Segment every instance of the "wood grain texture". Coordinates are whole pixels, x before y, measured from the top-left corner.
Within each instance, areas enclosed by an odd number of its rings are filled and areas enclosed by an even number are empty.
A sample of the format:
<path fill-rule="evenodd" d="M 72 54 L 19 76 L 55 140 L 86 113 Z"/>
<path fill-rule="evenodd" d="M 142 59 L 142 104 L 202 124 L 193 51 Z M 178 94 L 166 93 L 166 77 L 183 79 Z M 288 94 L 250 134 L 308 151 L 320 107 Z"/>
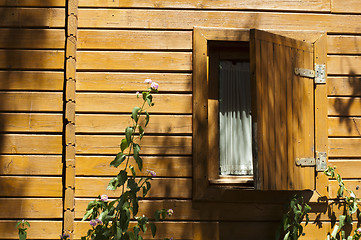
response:
<path fill-rule="evenodd" d="M 142 148 L 140 152 L 142 154 L 160 154 L 171 155 L 178 154 L 187 155 L 192 154 L 192 138 L 187 136 L 144 136 L 140 144 Z M 104 136 L 100 135 L 79 135 L 76 137 L 77 145 L 77 154 L 117 154 L 120 150 L 119 144 L 121 140 L 124 136 L 118 135 L 119 136 L 112 135 L 108 135 Z"/>
<path fill-rule="evenodd" d="M 137 98 L 135 94 L 117 93 L 78 93 L 76 97 L 77 101 L 76 106 L 76 112 L 80 113 L 83 112 L 95 112 L 99 113 L 112 112 L 116 113 L 127 112 L 131 112 L 133 108 L 132 106 L 141 106 L 143 100 L 141 97 Z M 154 106 L 148 109 L 148 112 L 153 113 L 176 113 L 187 114 L 192 113 L 192 107 L 191 109 L 192 99 L 191 95 L 187 94 L 154 94 L 153 97 Z"/>
<path fill-rule="evenodd" d="M 193 239 L 192 234 L 193 234 L 192 227 L 193 223 L 189 222 L 159 222 L 155 225 L 157 225 L 157 232 L 156 239 L 170 238 L 170 237 L 182 239 Z M 87 231 L 89 228 L 89 224 L 88 222 L 84 222 L 76 221 L 75 224 L 75 234 L 74 239 L 79 239 L 83 236 L 85 236 Z M 148 229 L 147 233 L 142 235 L 146 240 L 154 239 L 151 235 L 150 229 L 149 231 Z M 136 224 L 134 222 L 130 222 L 130 227 L 132 227 Z"/>
<path fill-rule="evenodd" d="M 361 155 L 361 151 L 360 147 L 361 143 L 361 138 L 329 138 L 329 150 L 328 148 L 329 153 L 329 157 L 339 158 L 348 157 L 359 158 Z"/>
<path fill-rule="evenodd" d="M 358 180 L 346 180 L 348 179 L 344 180 L 345 185 L 349 191 L 350 190 L 353 191 L 355 194 L 357 196 L 361 194 L 361 190 L 359 187 L 361 184 L 361 180 L 357 179 Z M 336 198 L 337 196 L 337 192 L 339 188 L 339 184 L 338 183 L 336 180 L 330 180 L 329 183 L 330 193 L 329 191 L 330 198 Z"/>
<path fill-rule="evenodd" d="M 25 27 L 60 27 L 60 28 L 65 26 L 65 8 L 6 8 L 6 12 L 4 9 L 1 13 L 2 17 L 0 20 L 0 26 L 3 27 L 20 27 L 18 26 Z"/>
<path fill-rule="evenodd" d="M 112 9 L 79 9 L 79 28 L 130 28 L 171 29 L 191 29 L 195 26 L 233 28 L 255 28 L 267 30 L 273 29 L 294 30 L 314 30 L 334 32 L 357 33 L 359 30 L 357 26 L 360 21 L 361 16 L 357 15 L 334 15 L 301 13 L 284 13 L 262 12 L 247 12 L 225 11 L 199 11 L 185 10 L 181 11 L 175 10 L 148 10 Z M 179 21 L 179 19 L 184 19 L 184 21 Z"/>
<path fill-rule="evenodd" d="M 0 111 L 44 111 L 42 112 L 54 111 L 58 112 L 62 111 L 62 104 L 63 106 L 62 98 L 62 94 L 54 92 L 50 93 L 51 92 L 1 92 L 0 97 Z"/>
<path fill-rule="evenodd" d="M 330 96 L 347 96 L 360 97 L 361 95 L 361 86 L 360 81 L 361 83 L 361 79 L 360 77 L 352 76 L 349 76 L 345 77 L 328 77 L 327 81 L 327 94 Z"/>
<path fill-rule="evenodd" d="M 338 35 L 330 35 L 328 36 L 327 37 L 327 47 L 328 53 L 335 54 L 357 54 L 361 53 L 361 36 Z M 347 1 L 346 6 L 348 2 L 349 4 L 349 1 Z M 345 5 L 345 3 L 342 4 Z M 355 10 L 357 9 L 356 7 Z"/>
<path fill-rule="evenodd" d="M 64 47 L 65 35 L 65 31 L 62 29 L 24 29 L 9 28 L 5 29 L 0 29 L 0 47 L 10 49 L 63 49 Z"/>
<path fill-rule="evenodd" d="M 81 133 L 124 133 L 124 129 L 132 124 L 129 115 L 117 115 L 95 114 L 78 114 L 76 117 L 76 132 Z M 144 128 L 146 133 L 186 134 L 191 134 L 192 128 L 192 117 L 189 115 L 151 115 L 149 123 L 146 128 Z M 145 121 L 142 117 L 140 124 L 144 127 Z M 1 120 L 1 113 L 0 118 Z"/>
<path fill-rule="evenodd" d="M 76 85 L 77 91 L 141 91 L 146 89 L 146 84 L 144 84 L 144 80 L 149 78 L 156 82 L 160 84 L 159 89 L 161 91 L 191 92 L 192 88 L 192 75 L 188 73 L 124 73 L 102 72 L 77 72 L 77 81 Z"/>
<path fill-rule="evenodd" d="M 58 239 L 62 229 L 62 222 L 60 221 L 43 221 L 29 220 L 29 222 L 31 226 L 28 230 L 27 239 Z M 0 238 L 3 239 L 19 239 L 18 235 L 18 231 L 14 226 L 16 225 L 17 221 L 18 220 L 0 220 L 0 230 L 1 234 Z"/>
<path fill-rule="evenodd" d="M 28 113 L 0 113 L 0 127 L 1 131 L 8 132 L 62 132 L 62 122 L 63 122 L 61 114 L 44 114 L 32 113 L 34 114 Z"/>
<path fill-rule="evenodd" d="M 264 1 L 256 0 L 248 2 L 237 2 L 230 0 L 197 0 L 193 1 L 181 0 L 164 0 L 160 1 L 152 0 L 149 1 L 145 0 L 137 1 L 136 3 L 132 1 L 116 0 L 111 1 L 103 0 L 87 1 L 89 0 L 79 0 L 79 7 L 121 7 L 130 8 L 134 7 L 136 8 L 140 7 L 151 8 L 176 8 L 183 9 L 181 8 L 194 9 L 235 9 L 239 10 L 244 9 L 257 9 L 280 10 L 294 10 L 317 11 L 330 11 L 330 5 L 328 0 L 320 0 L 314 1 L 308 0 L 304 1 L 296 0 L 287 1 L 281 0 L 273 0 L 265 2 Z"/>
<path fill-rule="evenodd" d="M 64 51 L 56 50 L 5 50 L 1 49 L 0 52 L 0 69 L 25 69 L 29 70 L 34 69 L 45 69 L 62 70 L 64 67 Z"/>
<path fill-rule="evenodd" d="M 49 7 L 54 6 L 61 7 L 65 7 L 65 0 L 0 0 L 0 6 L 14 6 L 18 7 L 22 6 L 35 7 Z"/>
<path fill-rule="evenodd" d="M 361 114 L 361 98 L 359 97 L 329 97 L 328 100 L 328 106 L 329 106 L 328 110 L 328 114 L 338 116 L 338 115 L 345 116 L 360 116 Z"/>
<path fill-rule="evenodd" d="M 143 163 L 143 171 L 141 172 L 136 168 L 138 176 L 145 176 L 150 174 L 146 170 L 150 170 L 155 171 L 158 177 L 191 177 L 192 173 L 192 157 L 142 157 Z M 76 172 L 77 176 L 114 176 L 119 173 L 120 169 L 124 168 L 125 163 L 119 166 L 118 168 L 110 167 L 109 163 L 114 160 L 114 156 L 81 156 L 77 155 L 76 158 Z M 135 165 L 132 159 L 131 164 Z"/>
<path fill-rule="evenodd" d="M 192 187 L 192 183 L 191 179 L 183 178 L 156 178 L 151 182 L 152 186 L 151 190 L 147 193 L 147 198 L 164 198 L 162 199 L 170 198 L 183 199 L 191 197 Z M 111 197 L 118 197 L 121 193 L 121 187 L 117 190 L 113 191 L 109 190 L 105 190 L 111 178 L 83 177 L 78 177 L 74 180 L 76 181 L 75 197 L 96 197 L 99 195 L 105 194 Z"/>
<path fill-rule="evenodd" d="M 0 71 L 0 89 L 3 90 L 57 90 L 61 91 L 63 88 L 63 81 L 64 73 L 61 71 L 57 72 L 37 71 Z"/>
<path fill-rule="evenodd" d="M 328 120 L 329 127 L 328 130 L 328 135 L 332 137 L 361 137 L 361 118 L 359 117 L 329 117 Z"/>
<path fill-rule="evenodd" d="M 332 159 L 330 160 L 329 161 L 329 165 L 335 167 L 336 167 L 337 174 L 338 173 L 339 173 L 343 179 L 354 179 L 358 178 L 359 179 L 361 178 L 361 174 L 360 171 L 355 171 L 355 169 L 360 169 L 361 165 L 361 159 L 348 159 L 350 160 L 344 159 Z"/>
<path fill-rule="evenodd" d="M 187 52 L 135 52 L 125 51 L 121 52 L 109 51 L 79 51 L 77 54 L 77 69 L 82 70 L 148 70 L 171 71 L 190 71 L 192 63 L 191 53 Z"/>
<path fill-rule="evenodd" d="M 126 49 L 124 50 L 138 49 L 157 50 L 161 49 L 168 50 L 192 50 L 192 31 L 156 31 L 130 30 L 84 30 L 80 29 L 78 32 L 78 49 L 115 49 L 119 50 Z"/>
<path fill-rule="evenodd" d="M 4 134 L 0 136 L 1 140 L 1 144 L 0 153 L 7 154 L 61 154 L 62 150 L 62 139 L 61 135 L 40 135 L 18 134 Z"/>
<path fill-rule="evenodd" d="M 360 4 L 361 3 L 357 0 L 350 0 L 346 1 L 338 0 L 331 0 L 331 12 L 340 13 L 340 12 L 347 13 L 361 13 Z"/>
<path fill-rule="evenodd" d="M 62 157 L 59 155 L 56 156 L 52 155 L 47 156 L 45 155 L 20 155 L 22 156 L 14 155 L 0 155 L 0 174 L 3 175 L 48 175 L 61 176 L 62 172 Z"/>
<path fill-rule="evenodd" d="M 0 176 L 0 186 L 2 190 L 0 194 L 1 197 L 58 197 L 62 197 L 62 181 L 61 177 L 31 177 L 27 176 L 23 177 L 13 176 Z"/>
<path fill-rule="evenodd" d="M 353 75 L 360 74 L 361 72 L 361 71 L 359 67 L 361 63 L 361 57 L 359 56 L 344 56 L 332 55 L 327 57 L 327 73 L 330 74 L 349 75 Z"/>
<path fill-rule="evenodd" d="M 0 198 L 0 218 L 13 219 L 25 219 L 29 218 L 34 219 L 60 218 L 62 217 L 62 198 Z"/>

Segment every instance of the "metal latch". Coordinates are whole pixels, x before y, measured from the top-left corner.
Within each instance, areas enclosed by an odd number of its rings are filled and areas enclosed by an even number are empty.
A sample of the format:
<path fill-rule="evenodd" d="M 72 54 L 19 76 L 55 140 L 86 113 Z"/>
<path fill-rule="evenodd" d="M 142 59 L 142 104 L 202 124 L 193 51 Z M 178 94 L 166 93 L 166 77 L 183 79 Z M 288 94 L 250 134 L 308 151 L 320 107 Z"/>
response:
<path fill-rule="evenodd" d="M 327 154 L 324 152 L 318 152 L 317 155 L 316 159 L 314 158 L 296 158 L 295 162 L 297 166 L 305 167 L 316 166 L 316 171 L 320 172 L 321 171 L 325 171 L 327 168 Z"/>
<path fill-rule="evenodd" d="M 296 158 L 296 165 L 299 166 L 305 167 L 308 166 L 315 166 L 316 162 L 315 164 L 315 158 Z"/>
<path fill-rule="evenodd" d="M 313 70 L 301 68 L 295 68 L 294 73 L 295 71 L 295 75 L 304 77 L 313 78 L 315 83 L 317 84 L 321 84 L 326 83 L 326 68 L 325 64 L 315 64 L 315 71 Z"/>
<path fill-rule="evenodd" d="M 327 168 L 327 153 L 325 152 L 317 152 L 316 165 L 316 171 L 320 172 L 321 171 L 325 171 Z"/>

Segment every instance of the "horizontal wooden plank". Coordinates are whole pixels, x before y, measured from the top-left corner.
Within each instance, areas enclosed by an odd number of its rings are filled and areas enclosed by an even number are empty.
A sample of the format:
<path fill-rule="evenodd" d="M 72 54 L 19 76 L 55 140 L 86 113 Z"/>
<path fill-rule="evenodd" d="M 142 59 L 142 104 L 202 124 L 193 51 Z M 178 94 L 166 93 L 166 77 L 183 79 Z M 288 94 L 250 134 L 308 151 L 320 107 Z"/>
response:
<path fill-rule="evenodd" d="M 119 113 L 124 112 L 131 112 L 134 106 L 138 105 L 141 106 L 143 102 L 142 97 L 137 98 L 135 92 L 134 94 L 118 93 L 77 93 L 76 100 L 76 111 L 80 113 L 83 112 L 96 112 L 100 113 L 109 112 Z M 192 113 L 192 96 L 189 94 L 154 94 L 153 97 L 154 106 L 148 109 L 148 112 L 153 113 L 174 113 L 187 114 Z M 158 88 L 161 89 L 161 84 Z"/>
<path fill-rule="evenodd" d="M 0 27 L 65 27 L 65 8 L 4 8 L 1 13 L 2 17 L 0 20 Z"/>
<path fill-rule="evenodd" d="M 160 49 L 173 50 L 192 50 L 192 31 L 152 31 L 134 30 L 130 31 L 126 30 L 84 30 L 80 29 L 78 32 L 78 36 L 77 49 L 116 49 L 120 50 L 123 49 L 127 50 L 136 49 L 149 49 L 156 50 Z"/>
<path fill-rule="evenodd" d="M 22 6 L 35 7 L 49 7 L 54 6 L 61 7 L 65 7 L 65 0 L 0 0 L 0 6 L 14 6 L 18 7 Z"/>
<path fill-rule="evenodd" d="M 355 196 L 360 196 L 361 194 L 361 190 L 359 186 L 361 186 L 361 180 L 349 180 L 345 179 L 344 182 L 345 185 L 347 189 L 352 191 L 357 195 Z M 329 194 L 330 198 L 336 198 L 337 196 L 337 192 L 339 188 L 339 185 L 337 181 L 335 180 L 330 180 L 329 183 Z"/>
<path fill-rule="evenodd" d="M 177 10 L 150 10 L 136 9 L 132 10 L 128 9 L 79 9 L 79 28 L 138 28 L 142 29 L 146 28 L 151 29 L 193 29 L 194 26 L 233 28 L 256 28 L 266 30 L 275 29 L 290 30 L 316 30 L 330 32 L 359 33 L 358 25 L 361 19 L 361 15 L 340 15 L 301 13 L 258 12 L 232 11 L 221 11 Z"/>
<path fill-rule="evenodd" d="M 330 5 L 328 0 L 319 0 L 315 1 L 309 0 L 304 1 L 298 0 L 284 1 L 286 0 L 274 0 L 266 1 L 256 0 L 245 2 L 237 2 L 230 0 L 195 0 L 191 1 L 183 0 L 164 0 L 160 1 L 152 0 L 143 0 L 135 2 L 131 1 L 115 0 L 111 1 L 99 0 L 90 1 L 86 0 L 79 0 L 79 7 L 121 7 L 130 8 L 134 7 L 156 8 L 171 8 L 204 9 L 256 9 L 281 10 L 293 10 L 316 11 L 330 11 Z"/>
<path fill-rule="evenodd" d="M 62 135 L 39 135 L 17 134 L 4 134 L 0 135 L 1 143 L 1 148 L 0 153 L 7 154 L 62 154 Z"/>
<path fill-rule="evenodd" d="M 150 229 L 145 233 L 147 234 L 142 234 L 143 238 L 147 240 L 154 239 L 174 238 L 175 239 L 193 239 L 193 231 L 192 227 L 193 223 L 189 222 L 158 222 L 157 224 L 156 222 L 157 229 L 157 233 L 156 238 L 152 238 Z M 88 222 L 84 222 L 76 221 L 75 224 L 75 234 L 74 239 L 79 239 L 83 236 L 85 236 L 90 226 Z M 134 222 L 131 222 L 130 226 L 132 227 L 134 226 Z"/>
<path fill-rule="evenodd" d="M 0 130 L 4 132 L 62 132 L 63 124 L 62 114 L 52 114 L 30 113 L 0 113 Z"/>
<path fill-rule="evenodd" d="M 165 237 L 173 237 L 176 239 L 211 239 L 221 237 L 225 239 L 275 239 L 275 234 L 280 222 L 257 222 L 245 221 L 243 222 L 166 222 L 156 223 L 158 231 L 157 232 L 156 239 L 161 239 Z M 303 222 L 304 234 L 300 235 L 300 240 L 312 239 L 315 240 L 324 240 L 329 232 L 332 231 L 333 223 L 329 222 L 321 222 L 317 221 L 315 222 L 311 222 L 305 227 Z M 89 224 L 86 222 L 75 221 L 75 239 L 80 239 L 81 236 L 84 236 L 89 228 Z M 144 239 L 153 239 L 148 232 L 144 237 Z M 357 224 L 354 224 L 354 230 L 357 229 Z"/>
<path fill-rule="evenodd" d="M 0 174 L 3 175 L 56 175 L 61 176 L 62 172 L 62 156 L 60 155 L 55 156 L 33 155 L 0 155 Z"/>
<path fill-rule="evenodd" d="M 168 220 L 176 220 L 211 221 L 278 221 L 280 222 L 285 209 L 283 203 L 273 204 L 275 203 L 268 203 L 264 204 L 260 203 L 230 203 L 224 202 L 220 203 L 212 202 L 193 202 L 190 200 L 141 200 L 138 214 L 139 216 L 144 215 L 152 219 L 156 210 L 163 209 L 173 209 L 174 213 Z M 316 219 L 323 220 L 328 220 L 329 218 L 327 214 L 328 212 L 326 204 L 320 204 L 310 203 L 312 210 L 309 216 L 311 221 Z M 75 200 L 75 218 L 80 219 L 83 217 L 88 204 L 92 199 L 78 199 Z M 332 210 L 338 213 L 342 211 L 335 208 Z"/>
<path fill-rule="evenodd" d="M 361 167 L 361 160 L 359 159 L 353 159 L 349 160 L 345 159 L 329 159 L 328 161 L 328 165 L 331 166 L 336 167 L 336 171 L 341 175 L 341 177 L 345 179 L 350 178 L 361 178 L 361 172 L 354 169 L 360 169 Z"/>
<path fill-rule="evenodd" d="M 361 157 L 361 147 L 360 149 L 361 143 L 361 138 L 329 138 L 328 143 L 329 158 L 330 157 L 340 158 L 345 157 Z"/>
<path fill-rule="evenodd" d="M 141 148 L 141 154 L 162 154 L 173 155 L 175 154 L 188 155 L 192 153 L 192 138 L 187 136 L 144 136 L 142 139 L 140 144 Z M 125 136 L 117 135 L 104 135 L 106 136 L 98 135 L 78 135 L 76 138 L 77 143 L 77 147 L 76 149 L 78 154 L 117 154 L 120 150 L 119 146 L 121 139 Z"/>
<path fill-rule="evenodd" d="M 340 35 L 328 35 L 327 38 L 327 50 L 329 54 L 357 54 L 361 53 L 361 47 L 360 49 L 361 43 L 361 36 Z"/>
<path fill-rule="evenodd" d="M 360 116 L 361 114 L 361 98 L 359 97 L 329 97 L 328 100 L 328 114 L 331 115 L 354 116 Z"/>
<path fill-rule="evenodd" d="M 361 137 L 361 118 L 359 117 L 330 117 L 328 120 L 328 132 L 329 136 L 336 137 Z"/>
<path fill-rule="evenodd" d="M 25 219 L 29 218 L 33 219 L 50 218 L 61 218 L 63 214 L 63 204 L 61 198 L 0 198 L 0 218 L 11 219 Z"/>
<path fill-rule="evenodd" d="M 146 170 L 152 170 L 156 172 L 157 176 L 162 177 L 191 177 L 192 173 L 192 157 L 143 157 L 143 171 L 139 172 L 138 167 L 135 168 L 137 172 L 138 176 L 149 175 Z M 114 156 L 81 156 L 77 155 L 76 158 L 76 172 L 77 176 L 114 176 L 119 173 L 120 169 L 124 168 L 125 163 L 119 166 L 118 168 L 110 167 L 109 163 L 114 160 Z M 132 160 L 129 164 L 136 165 Z"/>
<path fill-rule="evenodd" d="M 361 63 L 361 56 L 342 56 L 332 55 L 327 57 L 327 73 L 330 74 L 345 74 L 350 75 L 361 74 L 361 71 L 359 67 Z"/>
<path fill-rule="evenodd" d="M 56 50 L 0 50 L 0 68 L 3 69 L 49 69 L 60 70 L 64 69 L 64 51 Z"/>
<path fill-rule="evenodd" d="M 143 90 L 147 87 L 144 83 L 144 80 L 149 78 L 156 82 L 160 83 L 160 89 L 163 91 L 172 91 L 181 92 L 188 91 L 188 92 L 192 90 L 192 75 L 188 73 L 179 73 L 181 74 L 173 73 L 124 73 L 102 72 L 78 72 L 76 86 L 78 91 L 139 91 Z"/>
<path fill-rule="evenodd" d="M 192 68 L 192 54 L 188 52 L 145 52 L 113 51 L 79 51 L 77 54 L 77 69 L 82 70 L 148 70 L 171 71 L 190 71 Z"/>
<path fill-rule="evenodd" d="M 192 194 L 192 180 L 185 178 L 156 178 L 151 181 L 152 188 L 146 196 L 152 198 L 176 198 L 178 199 L 191 198 Z M 96 197 L 99 195 L 105 194 L 111 197 L 118 197 L 121 193 L 121 188 L 115 191 L 105 190 L 109 182 L 112 178 L 83 177 L 82 177 L 76 177 L 75 183 L 76 181 L 75 197 Z"/>
<path fill-rule="evenodd" d="M 0 48 L 4 48 L 13 49 L 13 48 L 20 49 L 64 49 L 65 43 L 65 31 L 62 29 L 25 29 L 10 28 L 6 29 L 0 29 Z"/>
<path fill-rule="evenodd" d="M 338 0 L 331 0 L 331 11 L 337 13 L 343 12 L 344 13 L 361 13 L 360 2 L 361 1 L 355 0 L 350 0 L 346 1 Z"/>
<path fill-rule="evenodd" d="M 124 133 L 124 129 L 128 126 L 132 125 L 132 120 L 129 115 L 117 115 L 95 114 L 76 114 L 76 132 L 89 133 Z M 150 133 L 185 134 L 191 134 L 192 130 L 192 115 L 151 115 L 149 123 L 144 129 L 146 133 Z M 142 118 L 140 123 L 144 127 L 145 119 Z M 1 120 L 1 113 L 0 118 Z"/>
<path fill-rule="evenodd" d="M 43 221 L 29 220 L 30 226 L 27 231 L 27 239 L 59 239 L 59 235 L 61 234 L 62 228 L 62 221 Z M 17 228 L 15 227 L 17 222 L 16 220 L 0 220 L 0 230 L 1 234 L 0 239 L 19 239 L 18 232 Z"/>
<path fill-rule="evenodd" d="M 21 177 L 15 176 L 0 176 L 0 186 L 1 190 L 0 195 L 2 197 L 56 197 L 62 197 L 62 177 L 39 177 L 19 176 Z"/>
<path fill-rule="evenodd" d="M 64 83 L 64 72 L 61 71 L 57 72 L 30 71 L 29 71 L 0 71 L 0 90 L 57 90 L 62 91 Z"/>
<path fill-rule="evenodd" d="M 62 93 L 52 92 L 1 92 L 0 97 L 0 111 L 41 111 L 45 112 L 52 111 L 61 112 L 63 107 Z"/>
<path fill-rule="evenodd" d="M 328 77 L 327 82 L 328 95 L 331 96 L 350 96 L 359 97 L 361 94 L 361 90 L 360 77 L 349 76 L 347 77 Z"/>

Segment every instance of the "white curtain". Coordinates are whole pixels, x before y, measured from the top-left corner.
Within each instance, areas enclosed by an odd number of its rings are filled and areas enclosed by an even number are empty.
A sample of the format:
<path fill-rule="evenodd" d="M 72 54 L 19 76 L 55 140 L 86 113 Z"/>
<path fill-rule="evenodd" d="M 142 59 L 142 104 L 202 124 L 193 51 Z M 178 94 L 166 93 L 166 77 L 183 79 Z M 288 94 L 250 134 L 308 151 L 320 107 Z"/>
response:
<path fill-rule="evenodd" d="M 241 62 L 233 63 L 230 61 L 221 61 L 220 64 L 219 91 L 219 123 L 220 137 L 219 141 L 220 151 L 220 175 L 253 175 L 252 146 L 252 130 L 251 107 L 250 67 L 248 62 Z"/>

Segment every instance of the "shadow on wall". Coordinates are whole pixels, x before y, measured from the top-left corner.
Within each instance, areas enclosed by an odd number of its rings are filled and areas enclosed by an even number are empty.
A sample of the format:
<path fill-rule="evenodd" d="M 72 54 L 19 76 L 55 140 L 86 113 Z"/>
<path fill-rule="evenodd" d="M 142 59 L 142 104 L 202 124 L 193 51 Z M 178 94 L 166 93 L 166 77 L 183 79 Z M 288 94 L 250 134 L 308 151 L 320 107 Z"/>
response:
<path fill-rule="evenodd" d="M 30 194 L 27 190 L 32 183 L 25 179 L 27 175 L 32 172 L 31 168 L 38 167 L 35 162 L 29 163 L 23 149 L 30 149 L 25 145 L 30 143 L 26 138 L 31 130 L 30 118 L 32 111 L 28 106 L 33 104 L 30 91 L 34 91 L 42 89 L 40 80 L 36 78 L 39 68 L 44 64 L 39 64 L 35 62 L 39 58 L 33 58 L 32 54 L 43 50 L 47 35 L 47 21 L 49 13 L 48 8 L 27 8 L 19 7 L 20 4 L 10 1 L 6 1 L 0 4 L 0 99 L 0 196 L 0 205 L 7 205 L 1 209 L 0 219 L 21 219 L 34 217 L 34 212 L 33 205 L 24 204 L 27 200 L 21 197 L 36 197 L 37 191 L 33 189 Z M 7 229 L 2 228 L 1 237 L 8 238 L 13 238 L 16 233 L 15 226 Z M 23 124 L 20 126 L 29 117 L 29 127 Z M 38 6 L 41 3 L 34 3 Z M 30 154 L 37 154 L 35 151 Z M 32 150 L 27 150 L 29 154 Z"/>

